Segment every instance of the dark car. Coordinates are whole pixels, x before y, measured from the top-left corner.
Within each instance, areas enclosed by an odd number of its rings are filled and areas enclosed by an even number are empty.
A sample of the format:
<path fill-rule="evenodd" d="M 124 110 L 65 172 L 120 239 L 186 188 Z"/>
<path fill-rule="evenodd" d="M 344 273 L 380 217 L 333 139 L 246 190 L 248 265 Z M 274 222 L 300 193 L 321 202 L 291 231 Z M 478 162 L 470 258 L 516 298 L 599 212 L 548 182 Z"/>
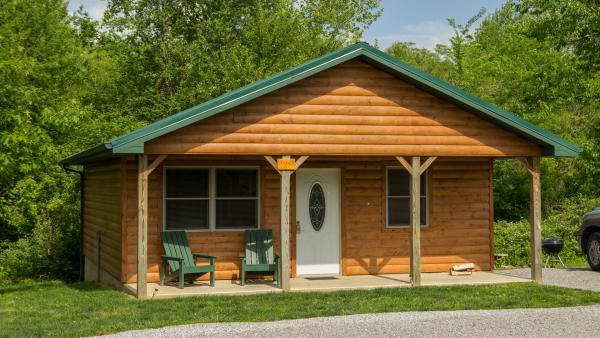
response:
<path fill-rule="evenodd" d="M 591 268 L 596 271 L 600 271 L 600 207 L 598 207 L 584 216 L 584 217 L 580 231 L 577 237 L 578 242 L 582 250 L 587 257 L 588 262 Z"/>

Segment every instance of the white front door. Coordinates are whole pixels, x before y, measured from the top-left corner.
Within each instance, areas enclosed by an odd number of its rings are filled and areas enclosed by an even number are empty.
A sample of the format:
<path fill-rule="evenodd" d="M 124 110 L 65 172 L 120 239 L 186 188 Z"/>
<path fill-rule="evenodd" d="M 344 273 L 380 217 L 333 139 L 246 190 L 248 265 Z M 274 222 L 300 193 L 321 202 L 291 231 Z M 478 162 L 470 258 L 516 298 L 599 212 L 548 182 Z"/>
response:
<path fill-rule="evenodd" d="M 339 169 L 306 168 L 296 171 L 296 205 L 297 235 L 296 239 L 297 275 L 326 274 L 340 274 L 340 173 Z"/>

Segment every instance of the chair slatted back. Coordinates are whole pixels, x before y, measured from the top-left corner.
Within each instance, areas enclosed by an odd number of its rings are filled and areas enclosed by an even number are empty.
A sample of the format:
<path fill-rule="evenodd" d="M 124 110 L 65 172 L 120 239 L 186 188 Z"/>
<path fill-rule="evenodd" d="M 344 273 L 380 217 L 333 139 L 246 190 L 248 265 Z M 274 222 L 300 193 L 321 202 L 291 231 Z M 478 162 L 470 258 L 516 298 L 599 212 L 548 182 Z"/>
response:
<path fill-rule="evenodd" d="M 187 240 L 187 236 L 185 231 L 162 231 L 161 234 L 161 238 L 165 252 L 165 255 L 168 256 L 182 258 L 184 266 L 195 266 L 195 262 L 190 248 Z M 169 263 L 171 271 L 175 271 L 179 269 L 179 262 L 170 260 Z"/>
<path fill-rule="evenodd" d="M 246 264 L 273 264 L 274 262 L 272 230 L 245 230 L 246 252 L 245 250 L 246 257 Z"/>

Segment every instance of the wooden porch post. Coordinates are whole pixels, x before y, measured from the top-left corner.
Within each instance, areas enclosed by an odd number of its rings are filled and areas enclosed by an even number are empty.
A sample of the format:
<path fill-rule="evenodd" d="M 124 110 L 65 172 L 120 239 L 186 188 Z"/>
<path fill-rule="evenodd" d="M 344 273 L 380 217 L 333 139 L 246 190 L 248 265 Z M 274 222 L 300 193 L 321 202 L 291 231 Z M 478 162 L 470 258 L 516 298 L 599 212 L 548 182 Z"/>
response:
<path fill-rule="evenodd" d="M 541 223 L 541 185 L 540 162 L 540 158 L 538 157 L 522 158 L 521 161 L 529 172 L 530 174 L 530 215 L 531 263 L 531 279 L 536 282 L 541 283 L 542 281 L 542 253 L 541 244 L 542 240 Z"/>
<path fill-rule="evenodd" d="M 138 225 L 137 234 L 137 299 L 143 299 L 147 298 L 147 228 L 148 216 L 147 212 L 148 200 L 147 196 L 148 190 L 148 177 L 146 173 L 148 161 L 148 157 L 145 153 L 137 156 L 138 160 L 138 200 L 137 221 Z"/>
<path fill-rule="evenodd" d="M 411 176 L 410 195 L 410 206 L 411 210 L 410 215 L 410 270 L 411 282 L 413 286 L 421 286 L 420 260 L 420 215 L 421 211 L 420 204 L 421 189 L 420 178 L 421 174 L 425 172 L 430 165 L 435 161 L 436 157 L 429 157 L 421 166 L 420 157 L 415 156 L 411 158 L 411 163 L 402 157 L 397 157 L 397 160 L 401 163 Z"/>
<path fill-rule="evenodd" d="M 410 245 L 411 251 L 410 261 L 411 281 L 414 286 L 421 286 L 420 257 L 420 198 L 421 192 L 420 181 L 420 157 L 412 157 L 412 163 L 410 175 L 411 175 L 410 200 L 411 213 L 410 214 Z"/>
<path fill-rule="evenodd" d="M 280 211 L 280 223 L 281 267 L 280 277 L 281 279 L 281 287 L 283 291 L 291 291 L 290 278 L 291 271 L 290 264 L 291 253 L 290 246 L 290 222 L 291 176 L 294 171 L 297 170 L 309 156 L 302 156 L 297 161 L 288 156 L 284 156 L 276 161 L 271 156 L 265 156 L 265 159 L 278 171 L 281 176 Z"/>
<path fill-rule="evenodd" d="M 281 171 L 280 214 L 281 223 L 280 225 L 281 259 L 281 286 L 284 291 L 290 291 L 290 271 L 291 273 L 290 260 L 291 253 L 290 246 L 290 204 L 291 192 L 290 187 L 292 171 Z"/>
<path fill-rule="evenodd" d="M 148 179 L 149 175 L 168 155 L 159 155 L 148 167 L 148 155 L 144 154 L 137 155 L 138 163 L 138 203 L 137 222 L 138 222 L 137 235 L 137 299 L 143 299 L 147 298 L 147 242 L 148 210 Z"/>

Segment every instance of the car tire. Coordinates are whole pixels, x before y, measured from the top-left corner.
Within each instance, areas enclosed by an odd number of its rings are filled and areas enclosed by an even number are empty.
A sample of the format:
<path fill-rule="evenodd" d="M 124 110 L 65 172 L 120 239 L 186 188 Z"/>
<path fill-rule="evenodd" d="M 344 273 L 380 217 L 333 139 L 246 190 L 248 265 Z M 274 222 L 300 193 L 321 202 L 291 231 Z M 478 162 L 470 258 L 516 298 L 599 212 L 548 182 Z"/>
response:
<path fill-rule="evenodd" d="M 593 232 L 588 238 L 587 243 L 586 254 L 588 262 L 592 270 L 596 271 L 600 271 L 600 232 Z"/>

